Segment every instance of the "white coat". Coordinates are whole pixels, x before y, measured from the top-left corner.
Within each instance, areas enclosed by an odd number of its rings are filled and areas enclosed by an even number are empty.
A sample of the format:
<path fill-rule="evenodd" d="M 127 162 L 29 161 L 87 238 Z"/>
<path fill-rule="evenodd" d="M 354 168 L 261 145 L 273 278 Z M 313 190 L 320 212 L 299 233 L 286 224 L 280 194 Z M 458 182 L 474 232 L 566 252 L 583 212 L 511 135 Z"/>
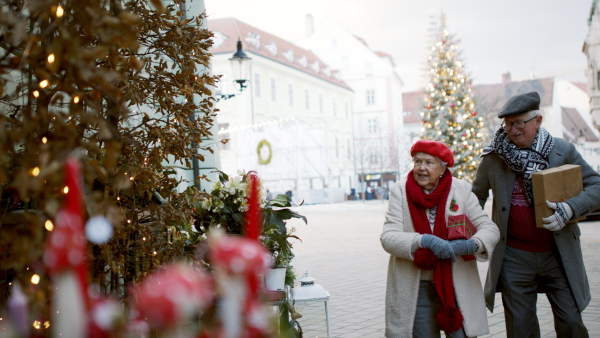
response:
<path fill-rule="evenodd" d="M 388 270 L 386 296 L 386 337 L 391 338 L 412 337 L 413 326 L 420 282 L 421 270 L 413 264 L 413 242 L 418 234 L 415 230 L 411 218 L 406 195 L 406 180 L 395 183 L 390 192 L 389 206 L 380 240 L 384 250 L 390 254 Z M 489 332 L 483 291 L 477 267 L 476 260 L 466 261 L 458 256 L 452 270 L 456 300 L 464 318 L 463 327 L 468 337 L 480 336 Z M 478 230 L 472 238 L 477 238 L 483 246 L 476 255 L 477 261 L 487 261 L 487 252 L 492 252 L 499 239 L 499 229 L 482 209 L 477 198 L 471 191 L 471 184 L 453 177 L 445 211 L 447 220 L 449 216 L 465 214 Z M 453 198 L 459 209 L 451 212 L 450 205 Z"/>

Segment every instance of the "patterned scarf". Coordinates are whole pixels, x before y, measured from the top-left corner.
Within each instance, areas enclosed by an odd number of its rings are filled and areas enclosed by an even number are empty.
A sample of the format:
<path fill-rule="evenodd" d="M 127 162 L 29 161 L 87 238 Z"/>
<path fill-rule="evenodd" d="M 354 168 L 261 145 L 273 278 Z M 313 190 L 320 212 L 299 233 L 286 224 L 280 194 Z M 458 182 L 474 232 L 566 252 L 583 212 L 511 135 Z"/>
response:
<path fill-rule="evenodd" d="M 554 139 L 545 128 L 540 127 L 530 148 L 518 148 L 509 138 L 505 130 L 501 128 L 497 131 L 492 142 L 483 149 L 482 157 L 493 152 L 494 152 L 514 171 L 523 173 L 527 197 L 529 202 L 533 203 L 533 191 L 531 178 L 533 173 L 549 168 L 548 157 L 555 143 Z"/>

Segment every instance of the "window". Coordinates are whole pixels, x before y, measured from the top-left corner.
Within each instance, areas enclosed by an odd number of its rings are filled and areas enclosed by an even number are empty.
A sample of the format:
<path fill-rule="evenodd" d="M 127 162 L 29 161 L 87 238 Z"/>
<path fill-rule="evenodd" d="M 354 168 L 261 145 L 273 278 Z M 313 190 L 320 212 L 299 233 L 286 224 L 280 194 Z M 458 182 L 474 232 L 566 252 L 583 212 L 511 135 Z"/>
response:
<path fill-rule="evenodd" d="M 375 118 L 368 120 L 368 129 L 369 133 L 373 133 L 371 134 L 377 133 L 377 119 Z"/>
<path fill-rule="evenodd" d="M 365 66 L 366 76 L 373 76 L 373 64 L 371 63 L 367 63 Z"/>
<path fill-rule="evenodd" d="M 348 118 L 349 118 L 349 109 L 348 102 L 345 102 L 345 117 Z"/>
<path fill-rule="evenodd" d="M 305 108 L 308 109 L 310 108 L 309 103 L 309 93 L 308 89 L 305 89 Z"/>
<path fill-rule="evenodd" d="M 600 71 L 598 71 L 597 74 L 597 87 L 595 88 L 600 88 Z"/>
<path fill-rule="evenodd" d="M 378 154 L 374 152 L 371 152 L 369 156 L 369 160 L 372 165 L 378 164 Z"/>
<path fill-rule="evenodd" d="M 336 158 L 339 158 L 339 140 L 337 136 L 335 138 L 335 152 Z"/>
<path fill-rule="evenodd" d="M 335 97 L 332 101 L 332 106 L 333 116 L 336 116 L 336 102 Z"/>
<path fill-rule="evenodd" d="M 271 99 L 272 101 L 276 101 L 277 98 L 276 93 L 276 81 L 275 79 L 271 79 Z"/>
<path fill-rule="evenodd" d="M 373 89 L 368 89 L 366 92 L 366 104 L 369 105 L 374 105 L 375 103 L 375 90 Z"/>
<path fill-rule="evenodd" d="M 293 105 L 294 104 L 293 95 L 293 86 L 292 84 L 288 84 L 288 91 L 289 101 L 289 105 Z"/>
<path fill-rule="evenodd" d="M 254 74 L 254 95 L 257 97 L 261 97 L 261 83 L 260 74 Z"/>
<path fill-rule="evenodd" d="M 350 159 L 351 159 L 351 148 L 350 139 L 347 139 L 347 158 Z"/>
<path fill-rule="evenodd" d="M 343 56 L 341 60 L 341 69 L 344 70 L 348 70 L 350 68 L 349 61 L 349 57 L 347 56 Z"/>
<path fill-rule="evenodd" d="M 322 94 L 319 94 L 319 111 L 322 115 L 323 111 L 323 99 Z"/>

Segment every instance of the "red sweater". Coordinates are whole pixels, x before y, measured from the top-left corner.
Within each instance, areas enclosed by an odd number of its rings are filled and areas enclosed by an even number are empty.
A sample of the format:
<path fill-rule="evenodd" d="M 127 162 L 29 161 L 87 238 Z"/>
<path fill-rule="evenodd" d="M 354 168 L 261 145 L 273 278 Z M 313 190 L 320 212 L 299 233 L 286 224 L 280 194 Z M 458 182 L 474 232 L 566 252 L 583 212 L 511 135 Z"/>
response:
<path fill-rule="evenodd" d="M 534 208 L 528 200 L 526 194 L 524 183 L 524 179 L 522 174 L 517 174 L 512 194 L 510 211 L 508 221 L 508 230 L 507 245 L 522 250 L 532 252 L 537 252 L 552 251 L 552 232 L 543 228 L 537 228 L 535 224 L 535 212 Z"/>

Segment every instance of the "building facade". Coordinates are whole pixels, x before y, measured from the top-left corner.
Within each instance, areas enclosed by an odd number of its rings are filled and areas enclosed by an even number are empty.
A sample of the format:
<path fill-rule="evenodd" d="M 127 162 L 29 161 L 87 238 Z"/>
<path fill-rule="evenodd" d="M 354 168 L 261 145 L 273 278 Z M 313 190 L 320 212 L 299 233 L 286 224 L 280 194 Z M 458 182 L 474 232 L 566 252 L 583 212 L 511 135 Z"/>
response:
<path fill-rule="evenodd" d="M 587 66 L 586 70 L 587 80 L 587 92 L 589 96 L 589 112 L 597 128 L 600 126 L 600 9 L 598 5 L 598 0 L 593 0 L 588 23 L 589 30 L 583 46 L 582 51 L 587 56 Z"/>
<path fill-rule="evenodd" d="M 354 179 L 351 106 L 354 93 L 335 71 L 312 52 L 276 36 L 233 18 L 208 20 L 208 27 L 214 34 L 214 45 L 210 51 L 213 55 L 211 67 L 214 73 L 222 76 L 215 93 L 220 97 L 227 97 L 216 102 L 220 138 L 229 142 L 220 145 L 221 167 L 225 173 L 234 174 L 237 170 L 258 171 L 264 185 L 273 193 L 291 191 L 296 201 L 303 200 L 307 203 L 334 202 L 344 200 L 349 192 Z M 241 92 L 229 60 L 236 49 L 238 39 L 242 42 L 243 50 L 251 59 L 247 74 L 247 87 Z"/>
<path fill-rule="evenodd" d="M 372 51 L 364 40 L 350 33 L 331 20 L 324 20 L 315 31 L 312 26 L 312 18 L 307 16 L 307 38 L 300 43 L 305 47 L 313 51 L 329 65 L 340 70 L 342 79 L 354 90 L 355 96 L 351 105 L 354 127 L 354 163 L 359 181 L 356 185 L 360 192 L 364 192 L 368 186 L 384 192 L 399 178 L 399 174 L 406 163 L 401 160 L 406 152 L 402 116 L 402 91 L 403 83 L 396 70 L 393 58 L 386 53 Z"/>

